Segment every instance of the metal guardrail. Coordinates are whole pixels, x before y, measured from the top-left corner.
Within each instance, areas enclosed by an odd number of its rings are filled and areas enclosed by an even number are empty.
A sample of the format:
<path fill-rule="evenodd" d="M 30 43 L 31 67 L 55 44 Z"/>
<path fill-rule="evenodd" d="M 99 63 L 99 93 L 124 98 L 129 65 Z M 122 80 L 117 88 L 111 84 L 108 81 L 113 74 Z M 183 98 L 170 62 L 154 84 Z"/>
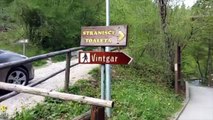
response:
<path fill-rule="evenodd" d="M 32 62 L 40 60 L 45 59 L 59 55 L 63 54 L 67 54 L 66 63 L 66 68 L 59 70 L 59 71 L 52 74 L 34 83 L 27 85 L 28 86 L 33 87 L 45 81 L 66 70 L 67 71 L 65 76 L 66 80 L 65 85 L 65 91 L 68 87 L 69 83 L 69 68 L 74 67 L 74 66 L 78 65 L 78 63 L 71 65 L 70 65 L 69 61 L 70 61 L 72 56 L 70 56 L 71 54 L 72 53 L 76 51 L 81 50 L 86 47 L 75 47 L 77 48 L 72 48 L 64 50 L 52 52 L 45 54 L 40 55 L 28 58 L 28 59 L 17 61 L 6 63 L 0 64 L 0 69 L 3 69 L 9 67 L 22 65 L 23 64 Z M 0 102 L 4 101 L 5 100 L 18 94 L 20 93 L 14 91 L 12 92 L 2 96 L 0 96 Z M 117 48 L 112 48 L 111 51 L 113 51 L 117 50 Z M 68 66 L 69 66 L 71 67 L 68 68 Z"/>
<path fill-rule="evenodd" d="M 38 55 L 38 56 L 31 57 L 27 59 L 17 61 L 11 62 L 0 64 L 0 69 L 1 69 L 13 66 L 17 66 L 23 64 L 32 62 L 40 60 L 45 59 L 59 55 L 67 53 L 69 53 L 79 50 L 81 50 L 85 47 L 76 47 L 78 48 L 73 48 L 59 51 L 47 53 L 47 54 Z"/>
<path fill-rule="evenodd" d="M 41 83 L 46 81 L 47 80 L 59 74 L 64 71 L 65 71 L 65 67 L 64 69 L 62 69 L 44 78 L 34 83 L 28 85 L 26 86 L 33 87 Z M 6 94 L 0 97 L 0 102 L 4 101 L 5 100 L 18 94 L 20 93 L 14 91 L 13 92 Z M 79 64 L 77 63 L 72 65 L 71 64 L 70 68 L 75 66 Z"/>
<path fill-rule="evenodd" d="M 28 58 L 28 59 L 17 61 L 6 63 L 0 64 L 0 69 L 2 69 L 15 66 L 19 66 L 23 64 L 29 63 L 40 60 L 45 59 L 59 55 L 64 54 L 66 54 L 66 67 L 36 82 L 28 85 L 29 86 L 24 86 L 11 84 L 5 83 L 0 83 L 0 88 L 5 90 L 9 90 L 14 91 L 10 93 L 0 97 L 0 102 L 9 98 L 22 92 L 24 93 L 28 93 L 37 95 L 46 96 L 67 100 L 75 101 L 81 103 L 89 104 L 93 106 L 91 110 L 91 120 L 97 120 L 101 119 L 104 120 L 105 118 L 105 114 L 104 112 L 105 108 L 103 107 L 113 107 L 114 103 L 113 101 L 108 101 L 100 99 L 83 96 L 70 94 L 62 93 L 50 90 L 41 89 L 37 88 L 31 88 L 47 80 L 64 71 L 65 71 L 65 79 L 64 90 L 67 91 L 69 85 L 70 73 L 70 68 L 75 66 L 79 64 L 78 63 L 71 65 L 70 66 L 71 58 L 71 53 L 75 51 L 81 50 L 85 47 L 76 47 L 78 48 L 73 48 L 49 53 L 36 56 Z M 117 49 L 115 49 L 110 50 L 113 51 Z"/>
<path fill-rule="evenodd" d="M 32 87 L 37 85 L 47 80 L 64 71 L 66 71 L 65 74 L 65 81 L 64 90 L 66 91 L 68 88 L 69 82 L 70 68 L 75 66 L 79 64 L 78 63 L 71 65 L 70 66 L 71 57 L 71 53 L 79 50 L 81 50 L 85 47 L 75 47 L 77 48 L 72 48 L 64 50 L 52 52 L 45 54 L 40 55 L 32 57 L 31 57 L 27 59 L 11 62 L 0 64 L 0 69 L 2 69 L 14 66 L 18 66 L 23 64 L 30 63 L 36 61 L 45 59 L 59 55 L 66 54 L 67 54 L 66 61 L 66 68 L 63 69 L 58 71 L 59 72 L 56 72 L 40 80 L 35 83 L 29 84 L 28 86 Z M 18 94 L 20 93 L 14 91 L 12 92 L 7 94 L 0 97 L 0 102 L 1 102 L 9 98 Z"/>

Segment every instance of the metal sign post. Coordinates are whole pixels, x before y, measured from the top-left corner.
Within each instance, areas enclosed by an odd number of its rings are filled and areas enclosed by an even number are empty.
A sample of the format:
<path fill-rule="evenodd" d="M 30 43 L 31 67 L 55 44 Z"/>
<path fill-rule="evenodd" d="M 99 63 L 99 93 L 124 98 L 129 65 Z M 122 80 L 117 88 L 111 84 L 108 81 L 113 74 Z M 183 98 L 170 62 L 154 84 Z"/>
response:
<path fill-rule="evenodd" d="M 106 94 L 106 100 L 111 100 L 111 66 L 108 64 L 106 64 L 105 67 L 106 84 L 106 92 L 105 90 Z M 110 24 L 110 0 L 106 0 L 106 26 L 109 26 Z M 111 110 L 110 108 L 106 108 L 106 113 L 107 117 L 111 117 Z M 110 51 L 110 47 L 106 47 L 105 50 L 105 52 L 109 52 Z"/>
<path fill-rule="evenodd" d="M 28 43 L 28 39 L 23 39 L 25 40 L 19 40 L 18 43 L 21 44 L 22 44 L 23 48 L 23 55 L 27 54 L 26 53 L 26 44 Z"/>
<path fill-rule="evenodd" d="M 27 54 L 26 53 L 26 45 L 27 44 L 23 43 L 23 55 Z"/>
<path fill-rule="evenodd" d="M 110 0 L 106 0 L 106 26 L 96 26 L 82 27 L 81 32 L 81 46 L 101 46 L 102 49 L 101 52 L 91 52 L 93 51 L 87 52 L 80 52 L 79 55 L 79 63 L 82 64 L 101 64 L 101 99 L 110 100 L 111 100 L 111 65 L 109 64 L 129 64 L 132 60 L 132 58 L 125 54 L 121 52 L 110 52 L 111 50 L 110 46 L 117 46 L 115 47 L 121 46 L 123 47 L 127 45 L 127 25 L 121 25 L 109 26 L 110 24 Z M 106 113 L 107 117 L 111 117 L 111 110 L 110 108 L 106 108 Z"/>
<path fill-rule="evenodd" d="M 106 97 L 105 92 L 105 66 L 103 63 L 101 66 L 101 99 L 105 100 L 105 95 Z M 103 48 L 105 49 L 105 47 Z M 104 50 L 104 51 L 105 51 L 106 50 Z"/>

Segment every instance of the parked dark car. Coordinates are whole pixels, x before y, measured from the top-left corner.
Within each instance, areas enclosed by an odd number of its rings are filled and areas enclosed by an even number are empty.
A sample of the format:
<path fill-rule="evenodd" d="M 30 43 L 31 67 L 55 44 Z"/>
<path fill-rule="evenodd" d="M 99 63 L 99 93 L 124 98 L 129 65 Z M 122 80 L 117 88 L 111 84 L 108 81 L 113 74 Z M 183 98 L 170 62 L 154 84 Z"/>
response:
<path fill-rule="evenodd" d="M 3 82 L 16 84 L 27 85 L 30 79 L 31 81 L 34 77 L 34 70 L 32 64 L 33 63 L 28 63 L 26 64 L 25 64 L 17 66 L 1 69 L 0 70 L 0 82 Z M 13 52 L 2 50 L 0 50 L 0 64 L 2 64 L 8 62 L 16 61 L 20 60 L 27 59 L 27 57 L 23 55 L 18 54 Z"/>

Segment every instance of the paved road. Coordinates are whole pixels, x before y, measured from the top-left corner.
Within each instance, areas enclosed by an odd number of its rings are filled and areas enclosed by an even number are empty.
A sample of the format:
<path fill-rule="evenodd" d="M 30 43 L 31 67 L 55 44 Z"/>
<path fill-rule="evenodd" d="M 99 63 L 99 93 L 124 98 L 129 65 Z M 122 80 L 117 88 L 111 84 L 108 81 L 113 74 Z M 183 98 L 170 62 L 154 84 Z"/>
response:
<path fill-rule="evenodd" d="M 213 120 L 213 88 L 204 87 L 196 86 L 191 84 L 189 85 L 190 93 L 190 100 L 188 104 L 185 109 L 181 115 L 178 120 Z"/>
<path fill-rule="evenodd" d="M 11 116 L 12 114 L 13 116 L 16 111 L 20 111 L 23 107 L 28 108 L 35 106 L 38 102 L 42 102 L 44 99 L 44 97 L 40 96 L 33 95 L 21 93 L 15 96 L 0 103 L 0 107 L 2 105 L 4 105 L 8 107 L 7 113 Z M 81 79 L 90 77 L 88 74 L 89 71 L 96 67 L 98 67 L 98 65 L 91 65 L 87 64 L 81 65 L 83 64 L 71 68 L 70 73 L 70 84 L 72 84 L 78 80 Z M 39 80 L 55 72 L 64 68 L 65 68 L 65 62 L 60 62 L 56 63 L 52 63 L 41 68 L 36 68 L 35 73 L 35 79 L 34 79 L 30 82 L 34 82 Z M 56 76 L 36 86 L 36 87 L 41 88 L 52 90 L 57 90 L 63 88 L 65 76 L 65 72 L 62 72 Z M 78 61 L 76 60 L 75 60 L 70 63 L 75 63 Z"/>

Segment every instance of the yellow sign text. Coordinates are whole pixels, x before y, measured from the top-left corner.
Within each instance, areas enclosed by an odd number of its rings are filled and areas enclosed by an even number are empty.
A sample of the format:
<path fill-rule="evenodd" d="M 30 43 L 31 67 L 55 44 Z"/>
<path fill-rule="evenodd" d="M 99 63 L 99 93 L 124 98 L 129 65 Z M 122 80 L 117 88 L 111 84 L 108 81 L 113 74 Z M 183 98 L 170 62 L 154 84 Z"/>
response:
<path fill-rule="evenodd" d="M 85 39 L 85 42 L 88 43 L 111 43 L 113 41 L 110 39 Z"/>
<path fill-rule="evenodd" d="M 83 31 L 83 35 L 87 35 L 91 36 L 98 35 L 115 35 L 115 31 L 109 30 L 104 30 L 106 31 L 102 30 L 104 31 Z"/>

